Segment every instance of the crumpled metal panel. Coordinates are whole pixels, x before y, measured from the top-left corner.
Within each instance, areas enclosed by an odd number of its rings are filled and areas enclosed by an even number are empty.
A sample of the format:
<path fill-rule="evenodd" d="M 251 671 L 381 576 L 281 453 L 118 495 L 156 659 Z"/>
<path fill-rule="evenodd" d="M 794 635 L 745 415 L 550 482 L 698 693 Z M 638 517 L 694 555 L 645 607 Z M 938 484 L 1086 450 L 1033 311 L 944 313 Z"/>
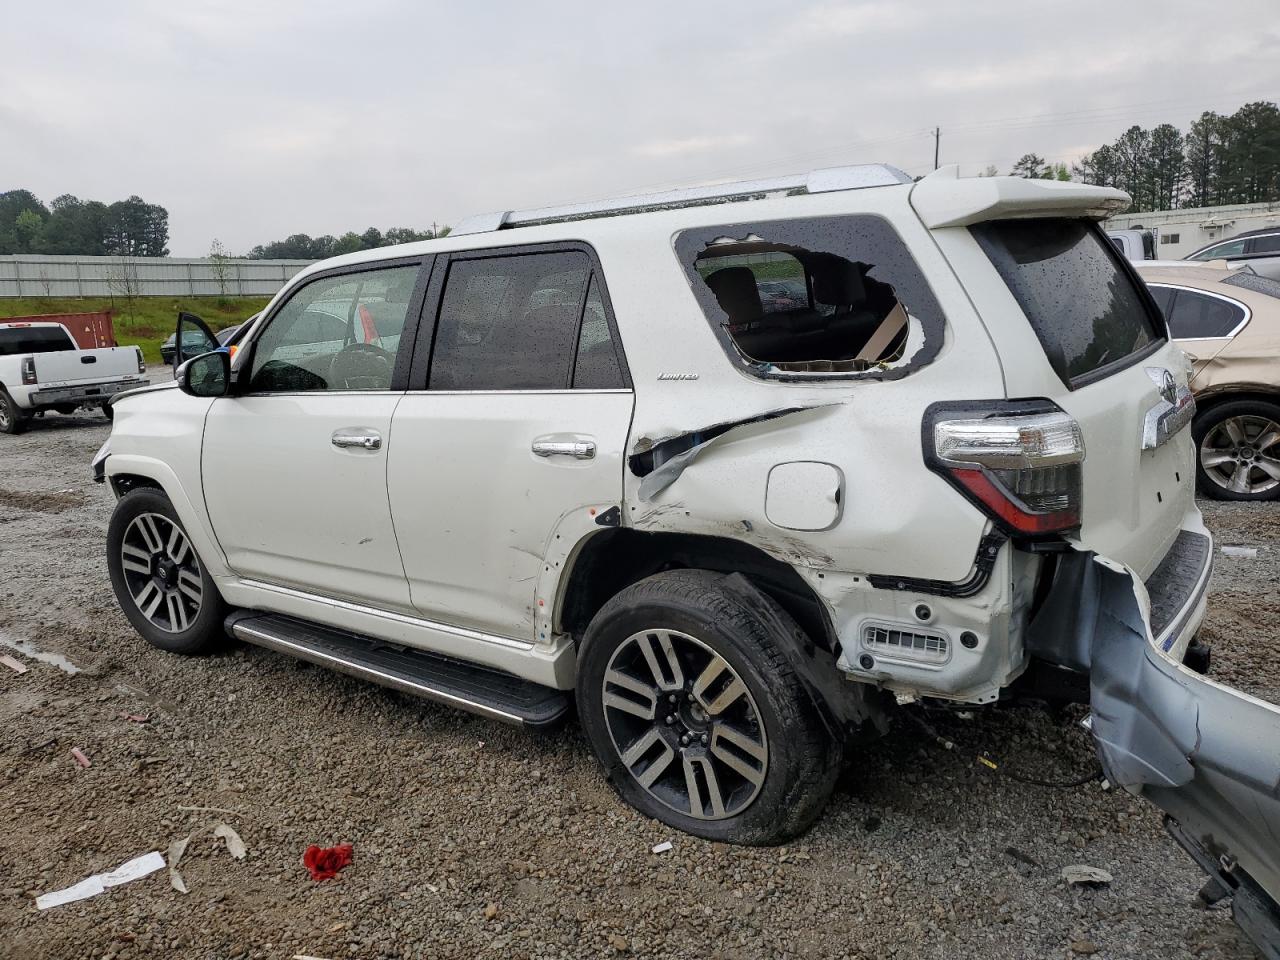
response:
<path fill-rule="evenodd" d="M 1100 611 L 1090 661 L 1093 734 L 1108 779 L 1131 793 L 1142 796 L 1175 818 L 1188 836 L 1222 863 L 1246 872 L 1273 900 L 1280 901 L 1280 708 L 1191 671 L 1161 651 L 1150 638 L 1146 593 L 1130 570 L 1097 557 Z"/>

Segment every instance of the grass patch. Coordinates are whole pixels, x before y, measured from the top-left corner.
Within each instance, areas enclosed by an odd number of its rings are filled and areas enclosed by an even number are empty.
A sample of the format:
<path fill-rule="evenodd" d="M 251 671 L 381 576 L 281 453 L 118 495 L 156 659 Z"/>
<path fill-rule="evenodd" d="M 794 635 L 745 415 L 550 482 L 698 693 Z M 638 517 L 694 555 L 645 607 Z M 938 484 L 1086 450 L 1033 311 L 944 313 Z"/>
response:
<path fill-rule="evenodd" d="M 138 345 L 148 363 L 161 364 L 160 345 L 175 329 L 178 311 L 186 311 L 198 315 L 215 331 L 242 322 L 265 307 L 271 297 L 139 297 L 130 302 L 122 298 L 100 297 L 67 298 L 49 297 L 21 298 L 0 298 L 0 319 L 21 316 L 64 313 L 111 312 L 118 342 L 122 345 Z"/>

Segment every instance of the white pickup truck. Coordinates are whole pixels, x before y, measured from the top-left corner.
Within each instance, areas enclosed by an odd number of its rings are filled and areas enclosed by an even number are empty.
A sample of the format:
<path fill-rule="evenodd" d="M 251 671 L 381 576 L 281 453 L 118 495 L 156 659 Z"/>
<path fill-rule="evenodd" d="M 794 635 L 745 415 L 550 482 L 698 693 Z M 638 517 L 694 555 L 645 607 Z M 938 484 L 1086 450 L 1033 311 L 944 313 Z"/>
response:
<path fill-rule="evenodd" d="M 108 402 L 115 394 L 149 384 L 141 351 L 135 346 L 80 350 L 66 326 L 48 321 L 13 324 L 0 324 L 0 433 L 19 433 L 25 429 L 31 417 L 52 410 L 68 415 L 81 407 L 98 406 L 110 418 Z"/>

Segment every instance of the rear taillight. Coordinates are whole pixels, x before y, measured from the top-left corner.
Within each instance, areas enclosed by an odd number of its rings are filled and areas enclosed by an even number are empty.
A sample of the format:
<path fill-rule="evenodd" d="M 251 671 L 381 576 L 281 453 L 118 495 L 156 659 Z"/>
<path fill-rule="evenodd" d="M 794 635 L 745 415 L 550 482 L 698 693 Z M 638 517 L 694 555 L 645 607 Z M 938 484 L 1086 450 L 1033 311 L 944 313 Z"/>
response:
<path fill-rule="evenodd" d="M 137 361 L 138 365 L 137 372 L 140 374 L 146 372 L 146 367 L 142 351 L 139 348 L 135 347 L 135 351 L 137 352 Z"/>
<path fill-rule="evenodd" d="M 1075 420 L 1048 401 L 936 403 L 926 411 L 924 437 L 927 465 L 947 479 L 1007 531 L 1015 536 L 1036 537 L 1054 535 L 1080 526 L 1082 468 L 1085 453 L 1082 434 Z"/>
<path fill-rule="evenodd" d="M 22 359 L 21 364 L 21 380 L 24 385 L 33 385 L 37 383 L 37 377 L 35 368 L 34 357 L 29 356 Z"/>

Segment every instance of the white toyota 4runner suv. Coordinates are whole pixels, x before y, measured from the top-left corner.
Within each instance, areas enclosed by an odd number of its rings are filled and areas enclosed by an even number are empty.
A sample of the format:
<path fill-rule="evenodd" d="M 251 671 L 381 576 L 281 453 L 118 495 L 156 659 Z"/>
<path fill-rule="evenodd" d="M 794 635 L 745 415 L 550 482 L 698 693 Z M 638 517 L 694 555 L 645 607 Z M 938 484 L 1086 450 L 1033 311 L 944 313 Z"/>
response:
<path fill-rule="evenodd" d="M 537 727 L 557 721 L 574 703 L 604 772 L 623 798 L 646 814 L 704 838 L 773 843 L 802 832 L 822 810 L 846 753 L 902 702 L 921 699 L 968 708 L 1024 693 L 1092 701 L 1092 730 L 1107 778 L 1170 811 L 1173 832 L 1242 903 L 1264 903 L 1280 889 L 1279 710 L 1201 677 L 1207 652 L 1192 640 L 1203 614 L 1213 546 L 1195 504 L 1187 367 L 1143 285 L 1097 224 L 1129 200 L 1115 189 L 1011 178 L 959 179 L 953 167 L 916 182 L 889 167 L 864 165 L 781 179 L 472 218 L 444 239 L 344 256 L 309 267 L 282 290 L 234 351 L 209 352 L 180 366 L 175 389 L 153 388 L 117 398 L 113 433 L 94 465 L 119 498 L 107 537 L 111 578 L 122 608 L 144 638 L 162 649 L 193 654 L 234 637 L 498 719 Z"/>

